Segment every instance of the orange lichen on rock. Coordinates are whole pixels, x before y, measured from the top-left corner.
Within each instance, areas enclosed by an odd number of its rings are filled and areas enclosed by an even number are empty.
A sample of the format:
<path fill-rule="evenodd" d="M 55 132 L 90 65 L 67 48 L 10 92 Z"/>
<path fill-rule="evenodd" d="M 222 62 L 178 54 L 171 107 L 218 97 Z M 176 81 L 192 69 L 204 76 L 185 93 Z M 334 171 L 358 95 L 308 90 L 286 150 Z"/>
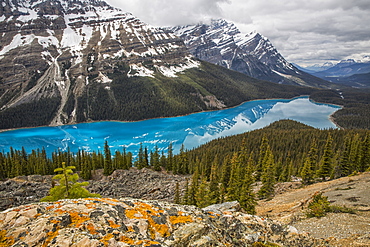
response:
<path fill-rule="evenodd" d="M 6 230 L 0 230 L 0 245 L 1 247 L 4 246 L 4 247 L 6 246 L 10 246 L 14 244 L 14 237 L 11 236 L 9 237 L 6 236 L 7 232 Z"/>
<path fill-rule="evenodd" d="M 54 238 L 58 236 L 59 232 L 59 228 L 58 226 L 56 231 L 50 231 L 47 233 L 47 237 L 44 242 L 42 246 L 44 247 L 49 246 L 49 244 Z"/>
<path fill-rule="evenodd" d="M 118 224 L 117 224 L 113 221 L 112 220 L 108 220 L 109 224 L 111 228 L 118 228 L 122 226 Z"/>
<path fill-rule="evenodd" d="M 71 225 L 73 226 L 80 227 L 82 224 L 83 223 L 89 220 L 90 220 L 90 216 L 89 218 L 86 213 L 70 212 L 69 213 L 69 214 L 71 218 L 71 223 L 72 221 Z"/>
<path fill-rule="evenodd" d="M 98 233 L 95 228 L 93 224 L 91 223 L 89 223 L 85 225 L 86 229 L 88 230 L 90 234 L 94 235 L 98 234 Z"/>
<path fill-rule="evenodd" d="M 101 242 L 105 245 L 103 246 L 108 246 L 109 244 L 109 240 L 114 237 L 114 235 L 110 233 L 108 234 L 99 240 Z"/>
<path fill-rule="evenodd" d="M 170 221 L 172 225 L 179 224 L 184 223 L 182 224 L 186 223 L 193 222 L 193 218 L 192 220 L 191 216 L 186 216 L 180 215 L 178 216 L 170 216 Z"/>
<path fill-rule="evenodd" d="M 126 215 L 128 218 L 135 219 L 143 219 L 147 220 L 148 224 L 148 230 L 151 238 L 155 240 L 157 233 L 162 237 L 165 237 L 170 235 L 169 228 L 167 225 L 163 224 L 158 224 L 153 220 L 152 216 L 160 216 L 160 214 L 159 209 L 154 208 L 150 205 L 142 202 L 135 202 L 135 207 L 131 209 L 127 209 L 126 211 Z"/>
<path fill-rule="evenodd" d="M 122 236 L 119 241 L 127 244 L 131 246 L 132 245 L 143 246 L 160 245 L 160 243 L 155 241 L 147 240 L 134 240 L 126 236 Z"/>
<path fill-rule="evenodd" d="M 54 219 L 50 221 L 50 223 L 55 224 L 61 223 L 59 222 L 61 221 L 57 220 Z"/>

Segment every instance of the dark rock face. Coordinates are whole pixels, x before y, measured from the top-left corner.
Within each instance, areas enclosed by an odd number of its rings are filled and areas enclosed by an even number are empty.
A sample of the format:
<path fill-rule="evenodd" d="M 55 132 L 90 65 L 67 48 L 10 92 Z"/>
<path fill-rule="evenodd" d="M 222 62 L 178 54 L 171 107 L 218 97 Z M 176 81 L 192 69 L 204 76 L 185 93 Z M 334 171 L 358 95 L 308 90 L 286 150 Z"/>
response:
<path fill-rule="evenodd" d="M 267 242 L 277 244 L 281 246 L 329 246 L 325 241 L 313 239 L 304 234 L 300 234 L 294 227 L 286 226 L 273 221 L 231 210 L 225 205 L 220 205 L 215 212 L 209 210 L 205 211 L 192 206 L 183 206 L 155 201 L 147 201 L 130 199 L 92 198 L 74 200 L 64 200 L 53 203 L 42 203 L 26 205 L 0 212 L 0 229 L 5 230 L 5 240 L 18 246 L 33 246 L 37 245 L 56 246 L 202 246 L 248 246 L 257 242 Z"/>
<path fill-rule="evenodd" d="M 283 56 L 278 52 L 268 39 L 258 33 L 254 32 L 247 34 L 242 34 L 239 30 L 233 23 L 222 20 L 214 20 L 209 24 L 200 24 L 192 26 L 179 26 L 170 29 L 181 37 L 192 54 L 198 58 L 230 69 L 238 71 L 252 77 L 277 83 L 319 87 L 327 87 L 329 83 L 305 73 L 301 71 L 285 60 Z"/>

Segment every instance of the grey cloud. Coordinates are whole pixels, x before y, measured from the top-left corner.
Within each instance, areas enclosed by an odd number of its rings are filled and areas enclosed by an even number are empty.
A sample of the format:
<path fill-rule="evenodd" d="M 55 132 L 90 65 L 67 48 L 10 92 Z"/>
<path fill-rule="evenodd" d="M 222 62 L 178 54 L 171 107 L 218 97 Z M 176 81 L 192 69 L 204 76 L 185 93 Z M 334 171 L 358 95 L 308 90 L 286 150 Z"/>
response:
<path fill-rule="evenodd" d="M 111 4 L 133 14 L 151 25 L 164 26 L 190 24 L 208 20 L 212 18 L 224 18 L 234 22 L 243 32 L 257 31 L 267 37 L 289 62 L 302 63 L 325 61 L 334 59 L 339 60 L 366 53 L 370 53 L 370 6 L 370 0 L 357 0 L 353 1 L 343 0 L 294 0 L 199 0 L 137 0 L 133 1 L 125 0 L 106 0 Z"/>

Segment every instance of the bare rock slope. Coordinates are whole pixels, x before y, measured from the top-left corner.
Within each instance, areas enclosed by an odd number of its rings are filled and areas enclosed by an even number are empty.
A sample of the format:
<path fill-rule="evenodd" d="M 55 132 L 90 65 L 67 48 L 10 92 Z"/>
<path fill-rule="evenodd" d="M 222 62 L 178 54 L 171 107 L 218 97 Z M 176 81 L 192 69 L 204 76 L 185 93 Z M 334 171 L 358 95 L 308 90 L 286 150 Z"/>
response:
<path fill-rule="evenodd" d="M 368 172 L 355 176 L 342 178 L 321 183 L 313 184 L 309 186 L 285 192 L 275 196 L 272 200 L 266 201 L 260 201 L 257 207 L 257 214 L 295 226 L 298 230 L 306 232 L 312 236 L 318 238 L 329 239 L 334 246 L 370 246 L 370 173 Z M 318 192 L 323 192 L 323 195 L 328 197 L 328 201 L 333 205 L 350 208 L 355 210 L 355 214 L 341 213 L 328 213 L 325 217 L 319 218 L 305 218 L 305 212 L 308 203 L 313 195 Z"/>

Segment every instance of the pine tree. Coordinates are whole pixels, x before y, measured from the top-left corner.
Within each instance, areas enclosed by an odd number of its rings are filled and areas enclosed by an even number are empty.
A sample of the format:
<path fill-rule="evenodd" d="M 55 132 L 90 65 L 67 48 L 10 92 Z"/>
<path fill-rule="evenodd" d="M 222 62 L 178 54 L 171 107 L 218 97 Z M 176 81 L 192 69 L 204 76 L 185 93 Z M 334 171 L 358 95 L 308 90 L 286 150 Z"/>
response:
<path fill-rule="evenodd" d="M 256 181 L 259 181 L 263 172 L 263 163 L 266 156 L 266 152 L 269 145 L 268 143 L 268 139 L 267 139 L 266 135 L 263 135 L 263 136 L 259 150 L 258 159 L 257 165 L 256 166 L 255 177 Z"/>
<path fill-rule="evenodd" d="M 311 145 L 311 147 L 307 156 L 305 159 L 305 161 L 303 167 L 301 171 L 302 182 L 305 184 L 309 184 L 312 183 L 314 176 L 314 171 L 316 163 L 317 157 L 317 147 L 316 140 L 314 140 Z"/>
<path fill-rule="evenodd" d="M 92 176 L 90 164 L 88 155 L 86 155 L 84 151 L 83 151 L 81 163 L 81 172 L 80 174 L 82 179 L 87 180 L 91 179 Z"/>
<path fill-rule="evenodd" d="M 276 182 L 275 175 L 275 168 L 274 157 L 270 149 L 269 145 L 268 144 L 265 154 L 265 156 L 262 162 L 263 172 L 261 176 L 262 185 L 259 191 L 258 192 L 259 197 L 262 199 L 270 198 L 274 193 L 274 187 Z"/>
<path fill-rule="evenodd" d="M 209 189 L 207 181 L 205 177 L 203 177 L 199 186 L 198 187 L 198 191 L 197 189 L 195 197 L 196 199 L 196 206 L 200 207 L 198 208 L 203 208 L 208 206 L 212 203 L 210 203 L 209 193 Z"/>
<path fill-rule="evenodd" d="M 64 161 L 62 164 L 62 168 L 55 169 L 55 172 L 62 172 L 62 173 L 54 176 L 53 179 L 55 180 L 59 180 L 59 185 L 55 186 L 49 190 L 49 195 L 41 199 L 42 202 L 52 201 L 56 201 L 62 199 L 74 199 L 92 197 L 102 197 L 98 194 L 93 194 L 88 191 L 81 186 L 86 186 L 90 183 L 86 182 L 80 183 L 76 181 L 80 178 L 77 173 L 73 173 L 72 169 L 76 169 L 74 166 L 70 166 L 66 167 Z"/>
<path fill-rule="evenodd" d="M 199 178 L 200 176 L 198 170 L 196 169 L 197 170 L 193 173 L 192 180 L 189 190 L 188 197 L 188 204 L 191 205 L 196 205 L 197 200 L 196 199 L 196 194 L 198 190 L 199 186 Z"/>
<path fill-rule="evenodd" d="M 359 164 L 361 173 L 362 172 L 363 172 L 369 169 L 370 169 L 370 134 L 368 133 L 365 137 L 362 143 L 361 147 L 361 158 Z"/>
<path fill-rule="evenodd" d="M 242 183 L 240 175 L 241 175 L 241 173 L 240 166 L 241 166 L 238 153 L 235 152 L 232 157 L 231 162 L 231 170 L 229 183 L 227 189 L 227 193 L 226 198 L 227 196 L 227 201 L 231 201 L 238 200 L 240 195 L 240 191 Z"/>
<path fill-rule="evenodd" d="M 180 193 L 179 184 L 180 183 L 176 182 L 175 192 L 174 199 L 174 203 L 176 204 L 180 204 L 181 200 L 180 199 Z"/>
<path fill-rule="evenodd" d="M 167 157 L 166 164 L 166 170 L 171 171 L 173 171 L 173 145 L 171 141 L 168 147 Z"/>
<path fill-rule="evenodd" d="M 183 143 L 180 149 L 180 154 L 178 156 L 177 163 L 177 167 L 178 169 L 176 174 L 187 174 L 188 172 L 188 161 L 187 154 L 186 154 L 184 145 Z"/>
<path fill-rule="evenodd" d="M 135 164 L 135 165 L 138 169 L 142 169 L 142 168 L 146 167 L 145 160 L 145 156 L 143 146 L 141 142 L 140 145 L 137 157 Z"/>
<path fill-rule="evenodd" d="M 104 168 L 103 173 L 106 177 L 107 176 L 111 175 L 113 171 L 113 167 L 111 154 L 109 146 L 107 141 L 105 141 L 104 150 Z"/>
<path fill-rule="evenodd" d="M 346 136 L 344 143 L 344 149 L 342 152 L 340 160 L 338 166 L 336 167 L 334 177 L 336 178 L 350 175 L 351 171 L 350 156 L 351 143 L 350 138 L 349 136 Z"/>
<path fill-rule="evenodd" d="M 151 156 L 151 161 L 152 159 L 151 165 L 155 171 L 159 171 L 161 170 L 160 161 L 160 157 L 158 147 L 156 144 L 155 149 Z"/>
<path fill-rule="evenodd" d="M 257 204 L 255 196 L 255 194 L 253 191 L 253 185 L 254 181 L 253 174 L 253 161 L 252 154 L 248 160 L 245 171 L 244 179 L 243 180 L 239 198 L 238 200 L 241 206 L 246 212 L 250 214 L 256 214 L 255 207 Z"/>
<path fill-rule="evenodd" d="M 182 203 L 183 205 L 187 205 L 191 204 L 189 202 L 189 195 L 190 191 L 188 178 L 187 177 L 185 185 L 184 194 L 182 199 Z"/>
<path fill-rule="evenodd" d="M 324 152 L 322 157 L 320 161 L 320 167 L 317 173 L 317 176 L 321 178 L 322 178 L 323 181 L 325 181 L 327 177 L 331 175 L 332 167 L 332 138 L 330 134 L 329 134 L 324 148 Z"/>
<path fill-rule="evenodd" d="M 220 202 L 220 194 L 219 181 L 217 171 L 217 164 L 215 163 L 212 164 L 211 170 L 209 186 L 209 198 L 210 204 L 216 204 Z"/>

